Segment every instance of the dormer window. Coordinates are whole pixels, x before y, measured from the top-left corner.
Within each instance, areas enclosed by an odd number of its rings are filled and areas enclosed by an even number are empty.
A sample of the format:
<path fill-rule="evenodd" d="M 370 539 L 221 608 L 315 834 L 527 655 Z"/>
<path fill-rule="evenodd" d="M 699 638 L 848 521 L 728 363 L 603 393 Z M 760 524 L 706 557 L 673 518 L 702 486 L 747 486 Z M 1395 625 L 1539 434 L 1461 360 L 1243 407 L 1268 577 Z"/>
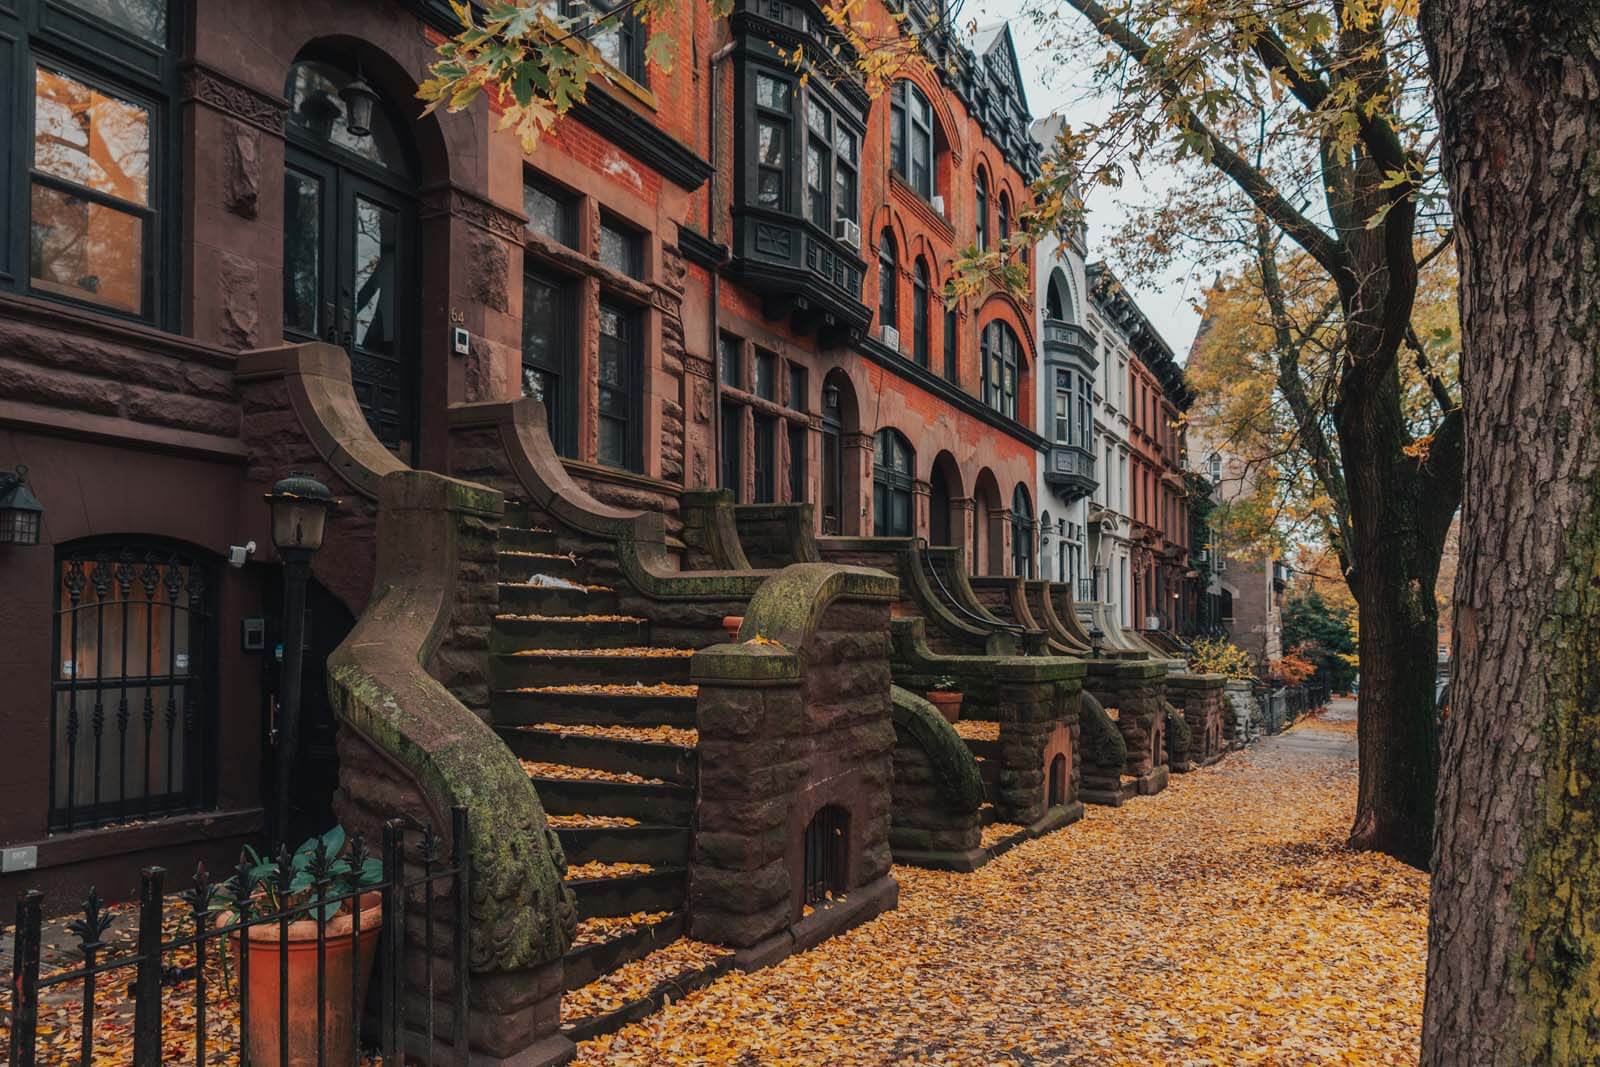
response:
<path fill-rule="evenodd" d="M 899 81 L 894 88 L 891 101 L 891 159 L 894 170 L 917 192 L 930 201 L 935 194 L 935 140 L 932 108 L 926 96 L 914 85 L 907 81 Z"/>

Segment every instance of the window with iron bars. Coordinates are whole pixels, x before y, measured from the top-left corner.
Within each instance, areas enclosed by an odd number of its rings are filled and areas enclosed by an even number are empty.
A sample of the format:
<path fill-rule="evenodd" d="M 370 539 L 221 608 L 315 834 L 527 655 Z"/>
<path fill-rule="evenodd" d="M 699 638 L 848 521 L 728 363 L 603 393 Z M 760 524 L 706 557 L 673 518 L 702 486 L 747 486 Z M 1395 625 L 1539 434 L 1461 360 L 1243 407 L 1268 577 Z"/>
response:
<path fill-rule="evenodd" d="M 214 749 L 211 655 L 216 643 L 211 605 L 211 564 L 198 551 L 176 544 L 150 540 L 100 539 L 64 546 L 57 557 L 54 655 L 52 677 L 50 827 L 61 832 L 198 809 L 206 803 Z"/>
<path fill-rule="evenodd" d="M 814 905 L 830 900 L 846 891 L 849 848 L 849 815 L 845 809 L 837 805 L 828 805 L 818 811 L 805 830 L 803 845 L 803 871 L 804 903 Z"/>

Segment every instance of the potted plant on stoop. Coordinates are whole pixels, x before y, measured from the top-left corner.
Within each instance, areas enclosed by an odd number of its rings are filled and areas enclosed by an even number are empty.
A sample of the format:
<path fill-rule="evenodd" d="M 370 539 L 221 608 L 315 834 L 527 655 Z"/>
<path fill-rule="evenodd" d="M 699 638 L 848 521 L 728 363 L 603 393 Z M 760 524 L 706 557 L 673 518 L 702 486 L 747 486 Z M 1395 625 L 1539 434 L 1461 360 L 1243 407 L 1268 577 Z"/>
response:
<path fill-rule="evenodd" d="M 963 694 L 956 679 L 948 675 L 936 680 L 926 693 L 926 699 L 938 709 L 948 722 L 954 723 L 959 720 Z"/>
<path fill-rule="evenodd" d="M 224 885 L 218 895 L 219 925 L 291 912 L 286 941 L 280 939 L 282 928 L 277 919 L 248 927 L 245 952 L 241 954 L 239 929 L 226 935 L 235 968 L 248 967 L 248 1027 L 242 1038 L 250 1063 L 282 1063 L 280 1050 L 287 1044 L 289 1064 L 354 1063 L 360 1011 L 374 963 L 382 916 L 382 894 L 374 891 L 357 892 L 383 881 L 382 860 L 368 856 L 358 836 L 347 849 L 346 832 L 338 825 L 321 836 L 308 839 L 292 855 L 283 850 L 277 860 L 266 860 L 246 845 L 240 875 Z M 317 1028 L 318 924 L 322 924 L 325 1058 L 319 1060 Z M 282 1033 L 279 1000 L 281 958 L 287 956 L 288 1033 Z M 359 913 L 359 939 L 354 931 Z"/>

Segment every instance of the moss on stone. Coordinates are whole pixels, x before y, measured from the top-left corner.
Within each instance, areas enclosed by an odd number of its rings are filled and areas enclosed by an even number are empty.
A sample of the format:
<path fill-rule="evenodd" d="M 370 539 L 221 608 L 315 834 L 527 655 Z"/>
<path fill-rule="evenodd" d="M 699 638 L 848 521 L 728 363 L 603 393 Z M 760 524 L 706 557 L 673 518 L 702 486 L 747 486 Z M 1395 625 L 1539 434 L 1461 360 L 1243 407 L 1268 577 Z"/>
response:
<path fill-rule="evenodd" d="M 1092 694 L 1084 693 L 1082 697 L 1080 716 L 1080 736 L 1084 762 L 1097 768 L 1114 769 L 1120 774 L 1127 761 L 1127 746 L 1119 728 Z"/>
<path fill-rule="evenodd" d="M 1180 761 L 1188 755 L 1192 741 L 1192 731 L 1183 714 L 1169 704 L 1163 703 L 1163 713 L 1165 717 L 1167 751 L 1171 761 Z"/>
<path fill-rule="evenodd" d="M 983 786 L 979 769 L 970 749 L 947 720 L 929 702 L 898 686 L 891 687 L 893 721 L 897 739 L 915 744 L 927 757 L 936 789 L 954 811 L 975 813 L 983 802 Z"/>

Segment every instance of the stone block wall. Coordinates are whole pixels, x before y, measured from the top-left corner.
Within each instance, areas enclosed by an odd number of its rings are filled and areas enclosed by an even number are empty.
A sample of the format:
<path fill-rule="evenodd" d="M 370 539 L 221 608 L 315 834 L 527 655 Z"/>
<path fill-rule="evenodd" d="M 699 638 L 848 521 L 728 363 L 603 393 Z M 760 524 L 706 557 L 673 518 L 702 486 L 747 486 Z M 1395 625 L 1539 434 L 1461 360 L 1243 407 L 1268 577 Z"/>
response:
<path fill-rule="evenodd" d="M 890 842 L 897 862 L 957 870 L 972 870 L 986 859 L 981 846 L 980 808 L 983 801 L 983 785 L 976 760 L 964 740 L 932 705 L 909 691 L 896 687 L 893 691 L 895 738 Z"/>
<path fill-rule="evenodd" d="M 439 679 L 463 704 L 488 722 L 490 717 L 489 651 L 491 630 L 499 605 L 499 516 L 465 515 L 458 525 L 456 581 L 448 627 L 439 646 L 427 666 L 430 674 Z"/>
<path fill-rule="evenodd" d="M 1167 698 L 1183 715 L 1191 730 L 1190 759 L 1193 764 L 1200 765 L 1213 761 L 1226 751 L 1225 720 L 1231 717 L 1231 711 L 1226 710 L 1225 690 L 1226 680 L 1222 675 L 1202 675 L 1175 673 L 1167 679 Z"/>
<path fill-rule="evenodd" d="M 694 656 L 693 675 L 699 687 L 699 795 L 690 873 L 690 929 L 693 937 L 746 950 L 747 959 L 768 957 L 808 938 L 806 924 L 861 920 L 894 904 L 889 837 L 895 734 L 891 715 L 888 636 L 890 581 L 882 579 L 881 597 L 829 598 L 828 585 L 843 569 L 821 564 L 794 565 L 768 581 L 750 605 L 740 643 L 705 648 Z M 833 915 L 804 916 L 804 832 L 814 816 L 828 805 L 845 811 L 848 830 L 843 892 L 850 905 Z"/>
<path fill-rule="evenodd" d="M 1167 684 L 1166 668 L 1162 665 L 1150 661 L 1089 659 L 1085 686 L 1107 709 L 1118 708 L 1117 723 L 1127 747 L 1127 761 L 1123 773 L 1138 777 L 1152 774 L 1164 761 L 1164 721 L 1162 713 Z"/>
<path fill-rule="evenodd" d="M 1224 720 L 1224 738 L 1236 745 L 1247 744 L 1257 739 L 1260 712 L 1250 682 L 1241 680 L 1229 680 L 1225 686 L 1227 711 Z"/>

